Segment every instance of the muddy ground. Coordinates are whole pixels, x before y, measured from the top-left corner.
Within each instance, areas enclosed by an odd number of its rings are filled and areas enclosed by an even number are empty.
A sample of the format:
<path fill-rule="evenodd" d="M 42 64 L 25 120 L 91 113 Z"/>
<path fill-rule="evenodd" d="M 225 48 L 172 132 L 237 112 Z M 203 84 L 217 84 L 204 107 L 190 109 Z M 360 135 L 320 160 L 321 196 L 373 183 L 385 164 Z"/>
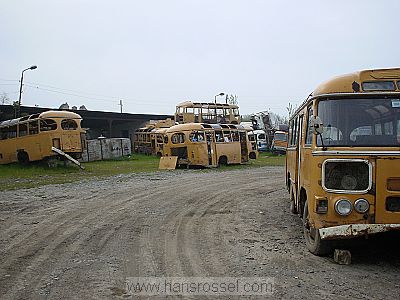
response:
<path fill-rule="evenodd" d="M 153 276 L 189 277 L 272 277 L 275 281 L 274 298 L 293 299 L 398 299 L 400 290 L 400 252 L 397 242 L 399 235 L 383 236 L 350 244 L 354 262 L 349 266 L 336 265 L 331 257 L 316 257 L 305 249 L 300 218 L 289 213 L 288 195 L 284 187 L 284 169 L 279 166 L 247 169 L 220 171 L 180 170 L 147 174 L 122 175 L 100 180 L 92 179 L 78 183 L 51 185 L 31 189 L 0 192 L 0 299 L 127 299 L 132 298 L 124 284 L 126 277 Z"/>

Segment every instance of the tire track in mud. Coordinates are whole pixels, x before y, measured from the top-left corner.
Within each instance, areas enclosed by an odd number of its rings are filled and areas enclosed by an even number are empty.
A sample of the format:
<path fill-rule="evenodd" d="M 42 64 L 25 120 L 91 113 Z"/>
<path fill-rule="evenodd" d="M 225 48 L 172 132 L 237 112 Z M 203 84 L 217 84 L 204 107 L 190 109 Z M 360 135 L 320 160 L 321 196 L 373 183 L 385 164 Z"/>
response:
<path fill-rule="evenodd" d="M 344 289 L 348 297 L 389 298 L 397 290 L 399 263 L 363 267 L 342 268 L 332 264 L 329 258 L 317 258 L 305 251 L 300 220 L 295 216 L 289 214 L 289 198 L 285 190 L 283 169 L 278 167 L 267 168 L 220 171 L 180 171 L 121 176 L 99 181 L 94 180 L 75 184 L 56 185 L 16 192 L 5 192 L 0 194 L 0 297 L 6 299 L 70 298 L 77 299 L 123 299 L 129 296 L 125 283 L 127 277 L 155 276 L 162 277 L 242 277 L 265 276 L 278 278 L 276 298 L 288 298 L 315 293 L 320 299 L 338 298 L 338 292 Z M 372 275 L 379 289 L 368 294 L 366 289 L 375 283 L 365 280 Z"/>

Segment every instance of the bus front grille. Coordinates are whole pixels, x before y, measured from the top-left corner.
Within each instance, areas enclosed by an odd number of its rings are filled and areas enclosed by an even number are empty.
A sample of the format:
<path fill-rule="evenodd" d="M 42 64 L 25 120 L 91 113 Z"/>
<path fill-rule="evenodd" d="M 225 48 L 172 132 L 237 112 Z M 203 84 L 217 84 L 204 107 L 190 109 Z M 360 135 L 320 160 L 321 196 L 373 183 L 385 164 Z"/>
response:
<path fill-rule="evenodd" d="M 355 192 L 366 191 L 370 188 L 371 184 L 371 180 L 370 167 L 368 163 L 364 161 L 334 160 L 330 161 L 328 160 L 324 162 L 323 172 L 324 182 L 324 187 L 326 190 L 339 191 L 344 191 Z"/>

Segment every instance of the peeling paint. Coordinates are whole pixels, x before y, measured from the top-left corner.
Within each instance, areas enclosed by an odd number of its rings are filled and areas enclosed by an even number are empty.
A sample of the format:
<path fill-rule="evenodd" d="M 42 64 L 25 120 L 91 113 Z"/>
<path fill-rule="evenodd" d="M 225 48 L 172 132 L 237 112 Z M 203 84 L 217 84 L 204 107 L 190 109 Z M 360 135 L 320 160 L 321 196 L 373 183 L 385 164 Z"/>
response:
<path fill-rule="evenodd" d="M 348 225 L 343 225 L 324 228 L 319 229 L 319 234 L 320 232 L 321 239 L 325 240 L 334 239 L 343 239 L 355 237 L 360 236 L 373 234 L 395 230 L 400 230 L 400 224 L 352 224 Z"/>

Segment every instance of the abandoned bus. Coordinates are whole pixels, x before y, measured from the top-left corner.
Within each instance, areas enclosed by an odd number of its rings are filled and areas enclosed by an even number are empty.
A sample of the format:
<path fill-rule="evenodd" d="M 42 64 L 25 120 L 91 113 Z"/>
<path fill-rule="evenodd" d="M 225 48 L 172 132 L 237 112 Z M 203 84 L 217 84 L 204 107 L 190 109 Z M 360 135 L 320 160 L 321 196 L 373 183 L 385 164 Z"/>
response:
<path fill-rule="evenodd" d="M 53 147 L 60 150 L 74 158 L 79 158 L 82 153 L 84 145 L 84 131 L 80 125 L 82 118 L 77 114 L 73 112 L 63 111 L 47 111 L 42 113 L 0 122 L 0 164 L 4 164 L 16 162 L 27 163 L 30 161 L 36 161 L 59 155 L 51 149 Z"/>
<path fill-rule="evenodd" d="M 239 112 L 239 108 L 237 105 L 225 103 L 205 103 L 186 101 L 181 103 L 176 106 L 175 119 L 179 124 L 192 123 L 200 123 L 215 124 L 219 123 L 224 124 L 239 124 L 241 119 Z"/>
<path fill-rule="evenodd" d="M 257 129 L 259 130 L 253 130 L 257 143 L 257 147 L 258 151 L 263 152 L 268 151 L 269 149 L 269 144 L 267 140 L 267 136 L 264 130 Z"/>
<path fill-rule="evenodd" d="M 187 124 L 175 125 L 168 129 L 167 128 L 164 146 L 164 156 L 169 157 L 177 157 L 177 166 L 192 166 L 215 167 L 219 165 L 234 164 L 240 164 L 248 162 L 249 148 L 248 150 L 249 143 L 246 130 L 241 125 L 225 124 L 223 125 L 213 124 L 189 123 Z"/>
<path fill-rule="evenodd" d="M 272 141 L 271 150 L 273 153 L 284 154 L 286 153 L 287 143 L 287 139 L 288 135 L 287 132 L 283 131 L 275 131 L 274 136 Z"/>
<path fill-rule="evenodd" d="M 309 250 L 316 255 L 324 255 L 331 251 L 334 240 L 383 232 L 400 228 L 400 68 L 394 69 L 368 70 L 337 77 L 319 86 L 290 118 L 289 141 L 286 159 L 286 183 L 291 196 L 291 211 L 303 215 L 304 232 L 306 244 Z"/>
<path fill-rule="evenodd" d="M 153 155 L 162 156 L 163 141 L 163 137 L 165 130 L 175 124 L 173 120 L 169 118 L 162 120 L 152 121 L 144 127 L 140 128 L 136 130 L 133 136 L 133 148 L 135 152 L 149 155 Z"/>
<path fill-rule="evenodd" d="M 258 158 L 257 139 L 256 135 L 252 126 L 251 127 L 251 122 L 241 122 L 240 125 L 244 127 L 244 128 L 247 132 L 248 143 L 249 155 L 249 159 L 256 159 Z"/>
<path fill-rule="evenodd" d="M 135 131 L 134 135 L 133 144 L 133 148 L 134 152 L 145 154 L 149 155 L 154 154 L 155 148 L 155 139 L 153 131 L 156 128 L 153 126 L 145 126 L 147 127 L 140 128 Z"/>
<path fill-rule="evenodd" d="M 164 140 L 166 133 L 166 132 L 168 128 L 156 128 L 158 129 L 154 129 L 153 133 L 154 133 L 155 146 L 154 151 L 155 155 L 159 156 L 157 157 L 161 157 L 163 156 Z"/>

